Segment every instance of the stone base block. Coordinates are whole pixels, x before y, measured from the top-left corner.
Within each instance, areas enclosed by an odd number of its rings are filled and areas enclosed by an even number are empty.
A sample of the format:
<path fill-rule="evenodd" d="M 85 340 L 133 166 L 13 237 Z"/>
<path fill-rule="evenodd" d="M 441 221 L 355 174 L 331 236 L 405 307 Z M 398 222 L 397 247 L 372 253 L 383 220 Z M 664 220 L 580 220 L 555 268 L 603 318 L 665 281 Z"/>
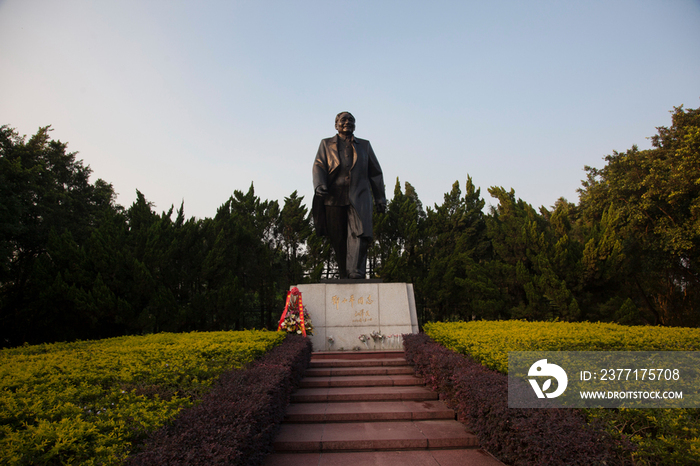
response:
<path fill-rule="evenodd" d="M 418 333 L 418 326 L 413 285 L 405 283 L 377 283 L 358 281 L 354 283 L 326 283 L 297 285 L 302 294 L 303 302 L 310 315 L 314 328 L 314 335 L 310 337 L 315 351 L 351 351 L 356 348 L 363 350 L 389 350 L 402 348 L 401 334 L 410 333 Z M 373 331 L 379 332 L 387 337 L 383 340 L 374 341 L 370 336 Z M 364 343 L 359 339 L 360 335 L 365 335 L 368 341 Z"/>

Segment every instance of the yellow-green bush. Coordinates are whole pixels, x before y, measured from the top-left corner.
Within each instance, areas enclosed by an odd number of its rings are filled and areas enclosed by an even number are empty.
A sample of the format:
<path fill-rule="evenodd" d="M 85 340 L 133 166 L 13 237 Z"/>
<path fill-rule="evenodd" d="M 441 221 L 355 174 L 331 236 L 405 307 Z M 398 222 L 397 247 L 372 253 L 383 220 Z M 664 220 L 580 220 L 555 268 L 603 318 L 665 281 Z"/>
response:
<path fill-rule="evenodd" d="M 506 374 L 509 351 L 700 351 L 700 329 L 660 327 L 627 326 L 605 323 L 529 322 L 521 321 L 472 321 L 474 322 L 429 323 L 424 326 L 425 333 L 438 343 L 459 353 L 469 355 L 487 367 Z M 598 418 L 615 437 L 625 436 L 637 445 L 638 450 L 633 453 L 632 462 L 639 465 L 700 465 L 700 409 L 588 409 L 584 411 L 589 419 Z"/>
<path fill-rule="evenodd" d="M 283 341 L 284 333 L 260 331 L 161 334 L 69 343 L 47 344 L 0 350 L 0 464 L 15 465 L 44 464 L 119 464 L 131 449 L 132 444 L 170 420 L 183 408 L 192 405 L 225 370 L 241 367 Z"/>
<path fill-rule="evenodd" d="M 438 322 L 424 324 L 424 330 L 432 339 L 446 347 L 463 354 L 469 354 L 483 365 L 503 373 L 507 373 L 508 352 L 513 351 L 693 351 L 700 351 L 700 329 L 660 327 L 626 326 L 608 323 L 531 322 L 513 320 L 507 321 Z"/>

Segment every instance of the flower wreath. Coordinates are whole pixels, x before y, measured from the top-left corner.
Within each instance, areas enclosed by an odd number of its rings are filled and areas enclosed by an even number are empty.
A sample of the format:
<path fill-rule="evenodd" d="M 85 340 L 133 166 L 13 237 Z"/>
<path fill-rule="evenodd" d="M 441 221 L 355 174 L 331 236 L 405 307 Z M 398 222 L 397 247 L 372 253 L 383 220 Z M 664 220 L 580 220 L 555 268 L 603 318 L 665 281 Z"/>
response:
<path fill-rule="evenodd" d="M 287 294 L 286 304 L 278 325 L 278 331 L 283 329 L 288 332 L 302 334 L 307 337 L 307 332 L 312 335 L 313 333 L 313 328 L 309 314 L 305 307 L 303 306 L 301 293 L 297 287 L 293 287 Z"/>

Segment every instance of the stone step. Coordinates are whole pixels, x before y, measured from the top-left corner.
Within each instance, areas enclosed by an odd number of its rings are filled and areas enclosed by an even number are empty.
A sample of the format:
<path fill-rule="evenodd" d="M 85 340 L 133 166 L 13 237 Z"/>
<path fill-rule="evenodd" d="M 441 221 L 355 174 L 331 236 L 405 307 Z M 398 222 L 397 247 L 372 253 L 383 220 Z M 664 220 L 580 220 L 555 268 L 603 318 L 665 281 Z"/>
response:
<path fill-rule="evenodd" d="M 400 386 L 423 385 L 423 380 L 412 375 L 374 375 L 370 376 L 348 376 L 326 377 L 306 377 L 301 381 L 300 388 L 327 387 L 362 387 L 385 386 Z"/>
<path fill-rule="evenodd" d="M 335 368 L 331 367 L 325 368 L 311 368 L 306 370 L 305 377 L 319 377 L 342 376 L 365 375 L 363 376 L 378 375 L 412 375 L 416 372 L 412 367 L 408 365 L 402 366 L 377 366 L 355 367 L 349 367 Z"/>
<path fill-rule="evenodd" d="M 292 396 L 279 432 L 274 441 L 275 453 L 267 456 L 262 466 L 293 466 L 304 465 L 327 466 L 351 465 L 368 466 L 505 466 L 489 454 L 479 449 L 476 437 L 467 431 L 464 425 L 456 421 L 454 412 L 438 399 L 438 395 L 422 385 L 422 381 L 414 376 L 414 369 L 404 360 L 404 351 L 384 352 L 365 352 L 315 353 L 302 381 L 302 385 Z"/>
<path fill-rule="evenodd" d="M 370 367 L 393 366 L 409 366 L 408 362 L 402 358 L 380 359 L 325 359 L 315 360 L 312 358 L 309 364 L 309 368 L 325 368 Z"/>
<path fill-rule="evenodd" d="M 478 443 L 476 437 L 467 431 L 463 424 L 453 420 L 429 420 L 425 421 L 399 422 L 369 422 L 306 424 L 283 423 L 273 445 L 276 452 L 358 451 L 435 449 L 444 448 L 463 448 L 476 447 Z"/>
<path fill-rule="evenodd" d="M 312 360 L 329 359 L 342 359 L 346 360 L 359 359 L 383 359 L 404 358 L 406 353 L 402 350 L 386 350 L 382 351 L 355 351 L 351 352 L 347 351 L 343 352 L 338 351 L 332 352 L 314 352 L 312 356 Z"/>
<path fill-rule="evenodd" d="M 362 422 L 398 420 L 419 420 L 440 419 L 455 420 L 455 414 L 453 410 L 448 408 L 442 401 L 386 401 L 384 402 L 345 402 L 323 403 L 293 403 L 288 405 L 284 420 L 293 423 L 348 422 Z"/>
<path fill-rule="evenodd" d="M 363 466 L 505 466 L 482 449 L 469 449 L 410 450 L 406 451 L 344 452 L 287 453 L 273 453 L 266 458 L 262 466 L 299 466 L 303 465 L 324 466 L 338 466 L 342 465 Z"/>
<path fill-rule="evenodd" d="M 300 403 L 337 402 L 360 401 L 413 401 L 438 400 L 438 394 L 423 386 L 399 386 L 383 387 L 340 387 L 318 388 L 301 388 L 291 395 L 291 403 Z"/>

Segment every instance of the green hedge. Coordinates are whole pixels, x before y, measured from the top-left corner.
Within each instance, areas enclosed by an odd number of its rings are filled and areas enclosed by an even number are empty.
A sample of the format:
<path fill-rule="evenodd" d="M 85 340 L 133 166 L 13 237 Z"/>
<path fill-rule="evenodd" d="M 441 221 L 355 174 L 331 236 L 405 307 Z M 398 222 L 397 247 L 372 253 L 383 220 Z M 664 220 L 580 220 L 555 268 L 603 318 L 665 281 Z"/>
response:
<path fill-rule="evenodd" d="M 123 337 L 102 340 L 29 346 L 0 350 L 0 465 L 120 464 L 135 444 L 176 416 L 181 409 L 191 406 L 207 392 L 220 374 L 227 370 L 241 367 L 283 342 L 285 334 L 263 331 L 189 333 Z"/>
<path fill-rule="evenodd" d="M 700 351 L 700 329 L 661 327 L 629 326 L 603 323 L 532 322 L 518 321 L 475 321 L 447 323 L 441 322 L 429 323 L 424 326 L 425 333 L 438 343 L 459 353 L 468 355 L 491 369 L 507 374 L 507 352 L 512 351 L 643 351 L 651 350 L 668 351 Z M 603 422 L 608 432 L 618 439 L 628 438 L 638 447 L 632 454 L 632 462 L 639 465 L 700 465 L 700 409 L 583 409 L 590 422 L 597 421 Z"/>

